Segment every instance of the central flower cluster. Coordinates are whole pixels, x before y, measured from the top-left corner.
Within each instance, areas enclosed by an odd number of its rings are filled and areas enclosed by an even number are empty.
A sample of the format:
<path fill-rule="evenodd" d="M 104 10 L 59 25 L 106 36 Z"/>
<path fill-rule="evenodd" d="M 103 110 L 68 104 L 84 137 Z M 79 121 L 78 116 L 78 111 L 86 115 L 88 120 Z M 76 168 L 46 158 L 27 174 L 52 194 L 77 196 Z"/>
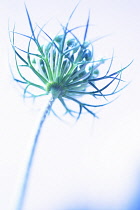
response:
<path fill-rule="evenodd" d="M 77 95 L 79 91 L 85 91 L 89 84 L 88 81 L 98 76 L 99 71 L 95 68 L 93 58 L 93 48 L 90 42 L 84 42 L 82 45 L 79 40 L 75 38 L 66 39 L 66 35 L 60 35 L 56 36 L 53 40 L 46 45 L 42 45 L 42 57 L 38 59 L 39 58 L 34 58 L 33 62 L 32 62 L 34 66 L 42 76 L 46 79 L 47 83 L 46 84 L 46 88 L 47 94 L 51 93 L 55 98 L 65 96 L 65 94 L 71 95 L 71 91 Z"/>

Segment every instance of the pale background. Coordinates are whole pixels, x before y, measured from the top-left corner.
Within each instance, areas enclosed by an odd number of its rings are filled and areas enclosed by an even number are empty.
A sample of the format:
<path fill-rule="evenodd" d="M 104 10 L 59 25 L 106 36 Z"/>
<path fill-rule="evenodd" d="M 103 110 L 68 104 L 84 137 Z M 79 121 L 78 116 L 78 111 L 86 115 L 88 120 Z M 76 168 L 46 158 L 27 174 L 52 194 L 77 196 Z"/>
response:
<path fill-rule="evenodd" d="M 101 210 L 135 210 L 140 208 L 135 206 L 139 202 L 140 174 L 140 131 L 139 127 L 140 123 L 140 106 L 139 91 L 140 85 L 139 81 L 140 75 L 139 54 L 140 46 L 140 4 L 138 0 L 105 0 L 82 0 L 71 22 L 76 25 L 85 24 L 89 8 L 91 12 L 91 21 L 94 25 L 93 30 L 93 37 L 101 36 L 109 34 L 107 37 L 97 42 L 95 48 L 96 57 L 111 56 L 114 49 L 118 67 L 125 66 L 134 58 L 134 62 L 124 74 L 127 81 L 132 81 L 130 85 L 122 92 L 120 97 L 113 103 L 101 109 L 99 113 L 100 119 L 93 120 L 91 116 L 84 117 L 75 125 L 68 126 L 51 115 L 46 121 L 40 140 L 33 167 L 25 210 L 78 210 L 83 206 L 84 210 L 90 209 Z M 0 75 L 0 181 L 0 210 L 14 210 L 14 204 L 16 201 L 16 194 L 24 168 L 26 164 L 25 160 L 30 149 L 30 138 L 38 112 L 42 105 L 38 102 L 34 104 L 22 100 L 22 92 L 12 79 L 9 69 L 8 61 L 11 60 L 12 54 L 8 36 L 8 20 L 10 20 L 10 24 L 16 23 L 17 31 L 30 34 L 23 0 L 5 0 L 0 3 L 0 62 L 1 66 Z M 76 0 L 66 1 L 68 0 L 45 0 L 27 0 L 26 4 L 30 13 L 33 22 L 42 25 L 52 18 L 57 18 L 60 22 L 65 23 L 69 15 L 77 3 Z M 54 27 L 55 19 L 52 19 L 52 27 L 48 33 L 53 33 L 57 32 L 57 26 Z"/>

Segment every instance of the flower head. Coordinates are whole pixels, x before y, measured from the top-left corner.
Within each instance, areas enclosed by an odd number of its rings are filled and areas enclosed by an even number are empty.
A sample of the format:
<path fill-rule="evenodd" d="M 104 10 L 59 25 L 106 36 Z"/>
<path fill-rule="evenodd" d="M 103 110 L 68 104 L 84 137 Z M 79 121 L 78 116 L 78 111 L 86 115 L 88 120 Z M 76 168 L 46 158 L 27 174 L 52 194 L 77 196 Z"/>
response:
<path fill-rule="evenodd" d="M 124 69 L 126 69 L 129 65 L 111 74 L 110 71 L 113 59 L 112 57 L 110 65 L 104 76 L 99 77 L 99 73 L 98 67 L 102 65 L 107 59 L 101 59 L 97 61 L 94 60 L 93 49 L 93 43 L 87 40 L 87 34 L 88 32 L 90 15 L 89 15 L 86 23 L 82 43 L 79 39 L 75 34 L 75 30 L 79 28 L 79 26 L 73 29 L 69 29 L 69 23 L 72 16 L 76 8 L 74 10 L 70 16 L 66 25 L 62 27 L 62 31 L 52 39 L 43 29 L 38 26 L 39 31 L 36 35 L 36 31 L 33 27 L 29 13 L 26 7 L 26 11 L 31 32 L 31 36 L 30 36 L 16 32 L 15 29 L 12 32 L 13 35 L 11 39 L 11 43 L 15 53 L 15 58 L 17 70 L 21 79 L 14 78 L 16 81 L 25 85 L 24 96 L 29 95 L 35 97 L 43 95 L 47 95 L 51 94 L 54 99 L 59 99 L 59 100 L 66 110 L 66 112 L 72 115 L 76 112 L 67 106 L 66 101 L 69 100 L 74 102 L 79 105 L 79 110 L 77 113 L 77 119 L 79 118 L 83 110 L 85 110 L 94 116 L 96 116 L 92 109 L 95 107 L 99 107 L 109 103 L 97 105 L 93 103 L 100 98 L 105 98 L 118 92 L 123 88 L 117 89 L 121 81 L 122 83 L 121 75 Z M 23 50 L 15 45 L 15 34 L 17 34 L 28 38 L 28 45 L 27 50 Z M 39 79 L 38 82 L 34 82 L 33 78 L 28 79 L 28 75 L 25 76 L 26 69 L 30 70 L 35 76 L 35 77 Z M 27 89 L 30 87 L 34 87 L 42 91 L 42 93 L 37 95 Z M 91 103 L 82 102 L 80 98 L 84 96 L 92 96 Z M 111 92 L 103 93 L 115 82 L 117 82 L 115 88 Z M 41 35 L 45 36 L 48 41 L 42 44 L 39 39 Z M 108 82 L 101 87 L 98 87 L 97 83 L 101 81 L 106 81 Z M 31 46 L 33 42 L 37 50 L 33 54 Z M 22 56 L 24 52 L 25 56 Z"/>

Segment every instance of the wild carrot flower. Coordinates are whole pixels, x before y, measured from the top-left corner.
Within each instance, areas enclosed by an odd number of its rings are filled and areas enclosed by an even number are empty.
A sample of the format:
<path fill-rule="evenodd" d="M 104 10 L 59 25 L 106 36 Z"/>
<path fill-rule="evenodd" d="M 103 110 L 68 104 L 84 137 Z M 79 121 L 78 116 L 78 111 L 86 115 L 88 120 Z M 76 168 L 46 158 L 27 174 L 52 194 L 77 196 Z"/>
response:
<path fill-rule="evenodd" d="M 75 35 L 75 31 L 81 27 L 79 26 L 70 29 L 69 24 L 76 7 L 72 12 L 65 26 L 62 25 L 62 29 L 61 32 L 52 38 L 44 29 L 38 26 L 34 29 L 31 20 L 29 13 L 25 6 L 31 33 L 31 35 L 27 35 L 16 32 L 14 27 L 11 38 L 10 39 L 15 55 L 15 62 L 20 79 L 18 79 L 13 76 L 15 81 L 24 85 L 24 97 L 38 97 L 51 95 L 51 98 L 42 118 L 39 125 L 35 138 L 34 143 L 29 161 L 27 165 L 27 170 L 25 176 L 17 209 L 18 210 L 22 209 L 29 174 L 37 142 L 42 126 L 47 114 L 51 111 L 53 102 L 57 99 L 61 102 L 67 113 L 79 119 L 84 109 L 85 110 L 96 118 L 96 115 L 93 109 L 108 104 L 109 102 L 104 103 L 99 105 L 94 102 L 100 98 L 104 98 L 106 100 L 110 96 L 119 92 L 123 88 L 117 89 L 122 81 L 121 77 L 122 73 L 130 64 L 112 73 L 110 71 L 113 60 L 113 56 L 109 66 L 104 76 L 100 76 L 99 66 L 103 65 L 106 59 L 101 59 L 97 61 L 94 60 L 93 42 L 87 40 L 87 36 L 89 27 L 90 14 L 86 23 L 82 41 Z M 28 39 L 28 45 L 26 50 L 19 48 L 15 42 L 15 35 L 19 35 Z M 69 101 L 72 101 L 78 105 L 79 111 L 71 109 L 68 104 Z M 91 96 L 90 103 L 82 100 L 86 98 L 82 96 Z M 40 40 L 41 35 L 45 37 L 44 44 Z M 114 89 L 110 91 L 110 86 L 115 83 Z M 97 84 L 102 81 L 106 81 L 102 86 Z M 35 32 L 37 27 L 40 32 Z M 32 50 L 34 44 L 34 53 Z M 31 72 L 32 76 L 28 76 Z M 35 93 L 39 91 L 38 95 Z"/>
<path fill-rule="evenodd" d="M 15 57 L 17 69 L 20 76 L 22 80 L 16 79 L 16 81 L 25 85 L 24 96 L 28 96 L 35 97 L 43 95 L 47 95 L 51 94 L 53 100 L 58 99 L 66 110 L 66 112 L 72 115 L 76 111 L 69 108 L 66 102 L 69 100 L 73 101 L 78 104 L 79 108 L 77 115 L 77 119 L 79 118 L 83 110 L 85 110 L 94 116 L 96 116 L 95 112 L 92 111 L 92 108 L 102 106 L 106 104 L 95 105 L 95 99 L 97 100 L 102 97 L 105 98 L 118 92 L 118 87 L 121 81 L 121 75 L 124 69 L 126 69 L 128 66 L 117 71 L 113 73 L 109 74 L 113 58 L 111 59 L 111 63 L 105 75 L 99 78 L 99 72 L 98 67 L 102 65 L 107 59 L 102 59 L 98 61 L 94 61 L 93 43 L 87 40 L 86 41 L 89 25 L 89 15 L 85 27 L 85 31 L 83 35 L 83 41 L 81 42 L 74 32 L 78 28 L 69 29 L 69 23 L 72 16 L 75 10 L 74 10 L 69 19 L 66 26 L 62 26 L 62 32 L 58 35 L 53 38 L 50 37 L 43 29 L 38 26 L 39 32 L 36 36 L 27 8 L 26 9 L 27 15 L 31 32 L 31 36 L 26 35 L 15 32 L 15 28 L 12 32 L 13 34 L 11 41 L 15 54 Z M 25 37 L 29 39 L 28 47 L 27 51 L 22 49 L 18 48 L 15 43 L 15 33 Z M 38 79 L 38 83 L 35 83 L 32 78 L 29 79 L 24 76 L 26 69 L 30 70 Z M 80 97 L 89 95 L 93 97 L 91 103 L 88 103 L 80 101 Z M 31 86 L 41 90 L 41 94 L 37 95 L 33 92 L 29 92 L 28 90 Z M 104 93 L 115 81 L 119 81 L 112 92 Z M 39 39 L 42 34 L 49 40 L 48 43 L 40 43 Z M 36 46 L 37 52 L 32 52 L 30 48 L 33 43 Z M 107 82 L 105 85 L 99 88 L 98 83 L 106 80 Z M 21 52 L 24 52 L 26 56 L 21 55 Z M 19 59 L 23 63 L 19 64 Z"/>

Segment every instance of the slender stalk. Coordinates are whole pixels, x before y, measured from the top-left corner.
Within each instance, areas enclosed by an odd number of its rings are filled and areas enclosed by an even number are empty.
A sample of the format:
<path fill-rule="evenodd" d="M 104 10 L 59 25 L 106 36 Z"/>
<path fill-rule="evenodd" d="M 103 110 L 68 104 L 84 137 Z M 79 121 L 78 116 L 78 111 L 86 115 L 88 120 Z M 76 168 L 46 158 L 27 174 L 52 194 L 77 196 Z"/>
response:
<path fill-rule="evenodd" d="M 23 183 L 21 189 L 19 199 L 17 205 L 16 210 L 22 210 L 23 208 L 26 195 L 27 187 L 29 179 L 31 173 L 31 169 L 33 162 L 33 158 L 34 160 L 35 153 L 37 146 L 38 141 L 40 133 L 41 133 L 42 127 L 45 120 L 51 109 L 55 99 L 54 97 L 51 97 L 43 114 L 39 123 L 35 136 L 31 151 L 27 165 L 24 177 L 23 179 Z"/>

